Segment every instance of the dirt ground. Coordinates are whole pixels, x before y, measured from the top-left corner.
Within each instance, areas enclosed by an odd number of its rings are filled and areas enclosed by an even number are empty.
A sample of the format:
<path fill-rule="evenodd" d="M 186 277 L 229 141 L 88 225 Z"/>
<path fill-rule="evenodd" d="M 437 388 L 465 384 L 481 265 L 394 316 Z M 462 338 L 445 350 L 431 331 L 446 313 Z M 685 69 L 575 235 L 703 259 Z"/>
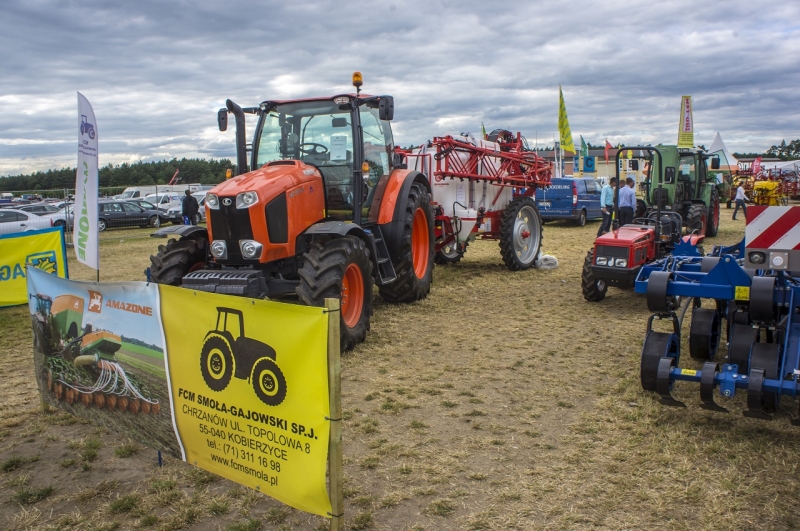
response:
<path fill-rule="evenodd" d="M 607 529 L 793 529 L 800 526 L 794 514 L 800 459 L 800 437 L 788 420 L 797 413 L 795 401 L 785 400 L 774 422 L 743 418 L 744 393 L 722 404 L 732 411 L 724 415 L 699 409 L 699 387 L 678 384 L 675 396 L 689 405 L 684 409 L 667 408 L 640 390 L 639 359 L 648 313 L 644 297 L 612 288 L 602 303 L 584 302 L 580 289 L 581 266 L 598 228 L 598 221 L 582 227 L 559 222 L 545 225 L 543 250 L 559 259 L 559 268 L 511 273 L 503 266 L 496 242 L 476 242 L 459 265 L 436 266 L 431 296 L 413 305 L 387 305 L 378 298 L 368 340 L 343 357 L 345 509 L 347 529 L 402 530 Z M 103 429 L 60 413 L 41 414 L 34 375 L 27 307 L 0 310 L 0 526 L 12 529 L 136 529 L 327 530 L 327 520 L 290 509 L 273 500 L 169 457 L 159 468 L 156 452 Z M 103 242 L 102 280 L 141 280 L 157 241 L 139 237 L 140 231 L 118 231 L 121 239 Z M 744 220 L 731 221 L 731 211 L 723 208 L 720 234 L 705 245 L 735 243 L 743 236 Z M 72 278 L 93 279 L 93 272 L 70 261 Z M 688 355 L 682 358 L 683 366 L 701 368 Z"/>

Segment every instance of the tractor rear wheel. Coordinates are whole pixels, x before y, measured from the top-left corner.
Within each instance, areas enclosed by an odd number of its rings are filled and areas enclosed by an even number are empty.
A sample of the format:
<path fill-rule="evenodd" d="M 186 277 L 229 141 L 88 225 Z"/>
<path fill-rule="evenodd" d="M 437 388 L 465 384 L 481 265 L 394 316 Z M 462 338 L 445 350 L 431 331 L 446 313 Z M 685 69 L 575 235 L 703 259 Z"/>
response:
<path fill-rule="evenodd" d="M 693 204 L 688 207 L 686 217 L 684 221 L 687 230 L 687 234 L 691 234 L 697 232 L 697 234 L 705 234 L 707 222 L 707 214 L 705 206 L 701 204 Z"/>
<path fill-rule="evenodd" d="M 521 197 L 514 200 L 506 207 L 501 220 L 500 241 L 501 256 L 508 269 L 514 271 L 525 270 L 533 267 L 539 254 L 543 233 L 543 229 L 540 216 L 534 200 L 529 197 Z"/>
<path fill-rule="evenodd" d="M 607 284 L 602 280 L 596 279 L 591 268 L 593 261 L 593 249 L 590 249 L 586 256 L 581 276 L 583 297 L 590 302 L 598 302 L 605 297 L 607 289 Z"/>
<path fill-rule="evenodd" d="M 341 312 L 340 337 L 342 351 L 352 349 L 358 343 L 363 342 L 370 327 L 370 320 L 372 313 L 372 289 L 373 285 L 372 264 L 369 258 L 369 252 L 362 240 L 354 236 L 347 236 L 320 242 L 312 242 L 309 251 L 303 255 L 303 264 L 299 271 L 300 283 L 296 290 L 297 295 L 305 305 L 323 307 L 325 298 L 341 298 Z"/>
<path fill-rule="evenodd" d="M 214 334 L 205 341 L 201 353 L 200 365 L 202 377 L 209 388 L 215 391 L 221 391 L 225 389 L 230 381 L 234 372 L 234 367 L 235 361 L 231 347 L 226 339 L 220 335 Z"/>
<path fill-rule="evenodd" d="M 151 263 L 150 272 L 152 281 L 161 284 L 181 286 L 183 276 L 194 270 L 202 268 L 206 262 L 206 240 L 202 238 L 188 238 L 179 240 L 171 239 L 164 245 L 159 245 L 157 254 L 150 257 Z"/>
<path fill-rule="evenodd" d="M 404 217 L 403 233 L 397 255 L 391 258 L 398 278 L 395 281 L 380 287 L 379 292 L 382 298 L 388 302 L 395 303 L 413 302 L 427 297 L 432 283 L 434 257 L 433 212 L 430 202 L 430 195 L 422 184 L 413 183 L 408 195 Z"/>
<path fill-rule="evenodd" d="M 720 211 L 720 202 L 719 193 L 715 186 L 711 192 L 710 203 L 707 210 L 707 219 L 706 236 L 711 237 L 716 236 L 719 227 Z"/>

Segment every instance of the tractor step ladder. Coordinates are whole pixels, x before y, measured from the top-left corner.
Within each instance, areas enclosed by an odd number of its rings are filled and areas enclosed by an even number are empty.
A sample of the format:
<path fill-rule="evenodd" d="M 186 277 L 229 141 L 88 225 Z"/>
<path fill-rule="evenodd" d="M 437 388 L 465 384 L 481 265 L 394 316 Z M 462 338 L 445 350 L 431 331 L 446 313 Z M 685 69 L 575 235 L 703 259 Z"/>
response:
<path fill-rule="evenodd" d="M 380 227 L 376 225 L 367 231 L 372 237 L 375 245 L 376 257 L 376 261 L 378 265 L 378 272 L 380 285 L 386 285 L 396 280 L 397 276 L 394 267 L 390 258 L 387 246 L 382 234 Z"/>

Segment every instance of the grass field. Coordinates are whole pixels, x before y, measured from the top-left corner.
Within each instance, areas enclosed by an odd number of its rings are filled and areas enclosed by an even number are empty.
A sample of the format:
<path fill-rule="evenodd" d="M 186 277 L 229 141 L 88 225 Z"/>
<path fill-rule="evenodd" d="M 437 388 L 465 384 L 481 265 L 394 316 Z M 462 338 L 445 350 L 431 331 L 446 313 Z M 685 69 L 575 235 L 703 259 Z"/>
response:
<path fill-rule="evenodd" d="M 461 263 L 436 269 L 430 297 L 411 305 L 389 305 L 377 298 L 368 340 L 343 357 L 345 515 L 347 529 L 404 530 L 609 529 L 792 529 L 800 527 L 794 513 L 800 463 L 800 437 L 789 421 L 798 404 L 786 399 L 772 423 L 742 417 L 745 395 L 722 402 L 731 412 L 719 415 L 699 408 L 699 388 L 678 383 L 674 395 L 689 406 L 684 409 L 666 408 L 639 387 L 639 359 L 648 314 L 644 297 L 612 288 L 602 303 L 586 303 L 580 295 L 580 271 L 599 225 L 592 221 L 582 228 L 563 223 L 545 224 L 543 249 L 560 260 L 556 270 L 510 273 L 502 264 L 496 242 L 475 242 Z M 154 451 L 59 413 L 41 414 L 34 380 L 27 308 L 0 309 L 0 526 L 12 529 L 207 529 L 322 530 L 328 521 L 286 507 L 273 500 L 170 458 L 159 469 Z M 140 280 L 158 241 L 132 237 L 103 241 L 101 280 Z M 720 235 L 705 245 L 734 243 L 742 237 L 744 221 L 730 221 L 731 210 L 723 209 Z M 70 262 L 72 278 L 94 279 L 94 272 Z M 693 369 L 702 366 L 685 355 L 682 364 Z"/>

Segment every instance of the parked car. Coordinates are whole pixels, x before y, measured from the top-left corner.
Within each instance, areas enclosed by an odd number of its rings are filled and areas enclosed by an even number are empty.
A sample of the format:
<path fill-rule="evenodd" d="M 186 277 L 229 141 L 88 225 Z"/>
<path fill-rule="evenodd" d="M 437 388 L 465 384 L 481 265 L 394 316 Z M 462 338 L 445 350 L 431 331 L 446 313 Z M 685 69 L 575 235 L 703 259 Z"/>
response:
<path fill-rule="evenodd" d="M 149 226 L 155 228 L 160 227 L 165 215 L 163 211 L 151 209 L 145 209 L 133 203 L 122 201 L 111 201 L 98 204 L 98 230 L 102 232 L 109 227 L 134 227 L 132 226 L 145 227 Z"/>
<path fill-rule="evenodd" d="M 62 226 L 67 228 L 71 228 L 73 218 L 72 214 L 73 204 L 65 204 L 54 212 L 42 214 L 40 218 L 47 219 L 52 221 L 53 226 Z"/>
<path fill-rule="evenodd" d="M 182 195 L 170 192 L 169 193 L 149 194 L 143 199 L 155 205 L 160 210 L 168 211 L 170 207 L 180 206 L 182 198 Z"/>
<path fill-rule="evenodd" d="M 37 215 L 41 215 L 55 212 L 59 211 L 57 207 L 51 204 L 45 203 L 33 203 L 35 204 L 25 205 L 18 207 L 18 210 L 33 213 Z"/>
<path fill-rule="evenodd" d="M 571 177 L 552 179 L 550 186 L 546 188 L 536 189 L 535 200 L 543 221 L 563 219 L 575 220 L 579 226 L 583 226 L 587 219 L 602 219 L 600 200 L 600 188 L 594 178 L 578 178 Z"/>
<path fill-rule="evenodd" d="M 0 209 L 0 234 L 7 234 L 44 229 L 53 226 L 52 221 L 28 212 L 21 211 L 16 209 Z"/>
<path fill-rule="evenodd" d="M 156 205 L 150 202 L 143 199 L 124 199 L 124 201 L 136 204 L 145 209 L 146 210 L 155 210 L 157 209 Z"/>
<path fill-rule="evenodd" d="M 198 202 L 199 208 L 195 223 L 198 224 L 206 221 L 205 207 L 204 205 L 206 196 L 209 191 L 202 191 L 191 194 Z M 182 207 L 182 203 L 177 206 L 171 206 L 167 211 L 167 220 L 175 224 L 183 224 Z"/>

